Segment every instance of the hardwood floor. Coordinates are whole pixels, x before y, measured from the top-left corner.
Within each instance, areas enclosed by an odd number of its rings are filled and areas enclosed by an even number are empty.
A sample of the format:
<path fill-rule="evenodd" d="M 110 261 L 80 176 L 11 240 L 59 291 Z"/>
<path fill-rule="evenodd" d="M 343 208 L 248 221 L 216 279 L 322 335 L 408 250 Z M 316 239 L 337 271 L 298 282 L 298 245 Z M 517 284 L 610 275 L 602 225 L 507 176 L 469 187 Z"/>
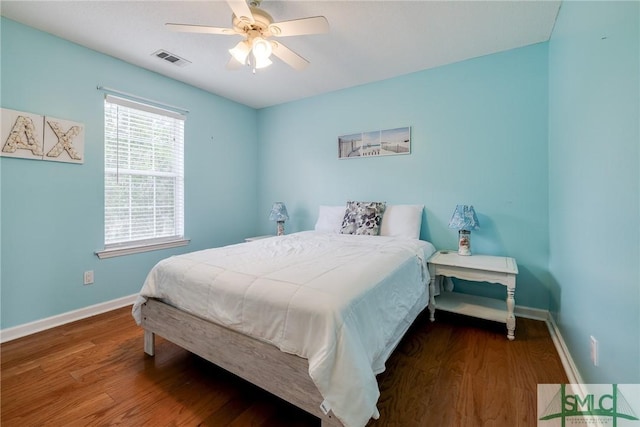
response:
<path fill-rule="evenodd" d="M 135 325 L 127 307 L 6 343 L 1 346 L 0 422 L 3 427 L 20 426 L 99 426 L 110 425 L 133 426 L 270 426 L 296 427 L 320 426 L 317 419 L 157 336 L 155 358 L 143 354 L 142 330 Z M 395 426 L 489 426 L 508 427 L 536 425 L 536 384 L 568 382 L 544 322 L 518 318 L 515 342 L 507 341 L 504 325 L 440 312 L 435 323 L 429 322 L 426 311 L 416 321 L 387 363 L 387 370 L 378 377 L 381 393 L 378 407 L 382 417 L 369 423 L 370 427 Z"/>

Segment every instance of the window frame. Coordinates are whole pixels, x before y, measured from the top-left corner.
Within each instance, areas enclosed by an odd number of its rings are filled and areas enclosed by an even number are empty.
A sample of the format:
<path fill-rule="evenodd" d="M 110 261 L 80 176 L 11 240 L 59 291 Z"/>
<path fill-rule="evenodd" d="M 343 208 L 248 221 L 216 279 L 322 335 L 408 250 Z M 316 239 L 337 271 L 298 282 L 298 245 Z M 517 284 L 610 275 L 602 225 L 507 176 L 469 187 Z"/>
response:
<path fill-rule="evenodd" d="M 190 239 L 184 238 L 184 122 L 182 126 L 181 138 L 182 152 L 179 158 L 172 157 L 172 162 L 182 162 L 177 174 L 173 171 L 170 175 L 176 177 L 181 187 L 175 190 L 173 202 L 174 213 L 172 220 L 177 221 L 176 230 L 177 234 L 173 235 L 121 241 L 107 243 L 107 177 L 115 172 L 112 168 L 108 168 L 107 159 L 108 144 L 107 139 L 107 133 L 114 131 L 108 127 L 107 118 L 109 108 L 117 108 L 122 107 L 140 112 L 140 114 L 149 113 L 166 117 L 169 119 L 185 121 L 186 117 L 182 114 L 149 104 L 111 95 L 105 95 L 104 104 L 104 130 L 105 134 L 104 145 L 104 162 L 103 176 L 105 180 L 103 187 L 105 197 L 103 213 L 104 225 L 103 233 L 104 243 L 104 249 L 95 253 L 100 259 L 188 245 Z M 129 176 L 164 176 L 163 172 L 138 169 L 130 169 L 125 172 Z M 154 200 L 151 206 L 155 209 L 157 206 Z M 117 165 L 115 173 L 120 173 Z M 155 235 L 157 230 L 153 230 Z"/>

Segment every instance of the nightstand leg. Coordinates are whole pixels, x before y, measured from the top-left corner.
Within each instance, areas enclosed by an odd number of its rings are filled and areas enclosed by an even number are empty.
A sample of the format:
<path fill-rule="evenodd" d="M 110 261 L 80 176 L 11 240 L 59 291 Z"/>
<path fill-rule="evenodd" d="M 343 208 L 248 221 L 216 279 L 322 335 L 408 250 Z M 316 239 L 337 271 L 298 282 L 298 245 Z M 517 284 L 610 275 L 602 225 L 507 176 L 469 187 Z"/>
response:
<path fill-rule="evenodd" d="M 515 301 L 515 288 L 507 287 L 507 298 L 506 302 L 507 306 L 507 317 L 506 322 L 508 333 L 507 338 L 510 340 L 515 340 L 515 334 L 516 321 L 514 313 Z"/>
<path fill-rule="evenodd" d="M 429 302 L 428 307 L 430 314 L 430 320 L 431 322 L 435 321 L 435 294 L 436 278 L 435 274 L 431 273 L 430 281 L 429 286 Z"/>

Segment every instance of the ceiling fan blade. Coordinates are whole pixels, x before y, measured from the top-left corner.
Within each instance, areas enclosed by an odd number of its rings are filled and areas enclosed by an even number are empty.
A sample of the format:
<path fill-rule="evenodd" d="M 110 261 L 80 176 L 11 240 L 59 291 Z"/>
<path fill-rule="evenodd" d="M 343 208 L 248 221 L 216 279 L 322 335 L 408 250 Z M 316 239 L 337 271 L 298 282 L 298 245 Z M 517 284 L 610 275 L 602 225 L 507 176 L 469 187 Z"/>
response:
<path fill-rule="evenodd" d="M 315 16 L 317 17 L 312 17 L 280 22 L 274 23 L 269 26 L 269 29 L 274 36 L 282 37 L 289 36 L 327 33 L 329 30 L 329 24 L 327 20 L 324 16 Z"/>
<path fill-rule="evenodd" d="M 296 70 L 300 71 L 304 69 L 309 65 L 309 61 L 308 61 L 279 42 L 272 41 L 273 49 L 272 53 L 284 62 Z"/>
<path fill-rule="evenodd" d="M 233 13 L 239 20 L 252 24 L 255 22 L 252 14 L 250 9 L 245 0 L 226 0 Z"/>
<path fill-rule="evenodd" d="M 166 23 L 165 26 L 169 29 L 173 31 L 180 32 L 203 33 L 207 34 L 211 34 L 232 35 L 237 34 L 234 29 L 230 28 L 226 28 L 207 26 L 186 24 Z"/>

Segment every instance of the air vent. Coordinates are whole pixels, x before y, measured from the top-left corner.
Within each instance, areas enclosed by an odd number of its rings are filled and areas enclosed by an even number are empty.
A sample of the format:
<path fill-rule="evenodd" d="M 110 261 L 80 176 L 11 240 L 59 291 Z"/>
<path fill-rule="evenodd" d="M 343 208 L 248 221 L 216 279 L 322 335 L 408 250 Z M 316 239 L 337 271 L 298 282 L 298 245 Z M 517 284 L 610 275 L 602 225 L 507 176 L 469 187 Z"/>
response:
<path fill-rule="evenodd" d="M 166 61 L 178 66 L 185 66 L 192 63 L 185 59 L 164 50 L 159 50 L 151 54 L 159 58 Z"/>

